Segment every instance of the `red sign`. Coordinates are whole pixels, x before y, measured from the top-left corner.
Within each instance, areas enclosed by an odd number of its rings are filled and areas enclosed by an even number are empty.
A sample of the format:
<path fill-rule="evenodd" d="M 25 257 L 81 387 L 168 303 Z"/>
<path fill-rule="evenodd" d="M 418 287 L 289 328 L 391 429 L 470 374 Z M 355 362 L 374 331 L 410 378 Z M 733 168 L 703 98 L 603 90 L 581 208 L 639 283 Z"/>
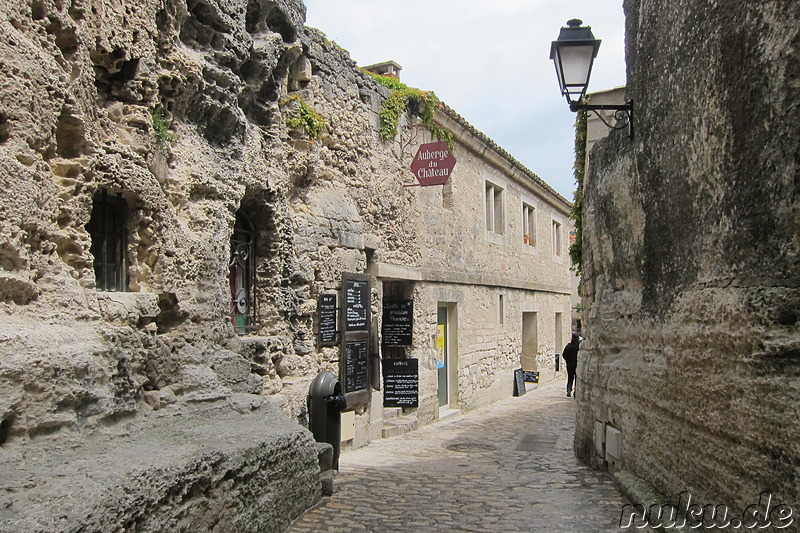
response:
<path fill-rule="evenodd" d="M 434 142 L 420 145 L 417 153 L 410 167 L 421 186 L 443 185 L 447 182 L 456 163 L 456 160 L 446 142 Z"/>

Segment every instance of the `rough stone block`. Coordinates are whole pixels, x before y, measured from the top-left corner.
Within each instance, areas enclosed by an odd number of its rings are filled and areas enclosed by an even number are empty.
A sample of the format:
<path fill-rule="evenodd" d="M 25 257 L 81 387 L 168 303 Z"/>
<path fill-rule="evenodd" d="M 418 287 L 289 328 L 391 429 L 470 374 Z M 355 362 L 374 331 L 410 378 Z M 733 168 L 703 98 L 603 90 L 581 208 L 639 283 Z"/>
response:
<path fill-rule="evenodd" d="M 317 442 L 317 448 L 319 461 L 320 471 L 325 472 L 333 469 L 333 447 L 331 444 L 323 442 Z"/>
<path fill-rule="evenodd" d="M 236 403 L 219 403 L 202 409 L 166 408 L 129 424 L 124 435 L 97 434 L 79 439 L 69 435 L 3 446 L 2 486 L 6 489 L 0 504 L 0 531 L 18 533 L 76 531 L 98 533 L 117 531 L 156 533 L 178 533 L 204 531 L 250 533 L 283 532 L 289 523 L 317 501 L 320 494 L 318 450 L 308 430 L 291 422 L 261 397 L 248 402 L 240 397 Z M 324 488 L 331 491 L 333 483 L 325 482 Z"/>

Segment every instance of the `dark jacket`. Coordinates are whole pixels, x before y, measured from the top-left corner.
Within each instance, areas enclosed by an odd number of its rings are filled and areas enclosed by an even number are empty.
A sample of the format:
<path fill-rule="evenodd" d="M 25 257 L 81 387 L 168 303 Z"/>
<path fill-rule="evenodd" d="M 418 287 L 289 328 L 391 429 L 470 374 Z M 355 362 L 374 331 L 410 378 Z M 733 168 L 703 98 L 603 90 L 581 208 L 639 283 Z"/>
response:
<path fill-rule="evenodd" d="M 568 366 L 573 366 L 577 364 L 577 358 L 579 349 L 580 339 L 579 335 L 573 334 L 572 338 L 570 343 L 566 345 L 563 351 L 562 356 Z"/>

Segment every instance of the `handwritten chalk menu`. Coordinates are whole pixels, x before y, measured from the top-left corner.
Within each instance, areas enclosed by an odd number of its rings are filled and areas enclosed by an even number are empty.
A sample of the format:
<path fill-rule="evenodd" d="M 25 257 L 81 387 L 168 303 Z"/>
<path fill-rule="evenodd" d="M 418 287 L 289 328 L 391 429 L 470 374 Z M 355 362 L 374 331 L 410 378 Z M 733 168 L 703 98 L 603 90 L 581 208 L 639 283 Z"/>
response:
<path fill-rule="evenodd" d="M 369 357 L 371 346 L 371 304 L 370 277 L 363 274 L 343 273 L 339 304 L 339 319 L 338 330 L 340 341 L 339 375 L 347 400 L 347 405 L 353 407 L 369 404 L 371 397 L 370 386 L 371 382 L 370 371 L 371 364 Z"/>
<path fill-rule="evenodd" d="M 413 300 L 390 300 L 384 302 L 383 306 L 382 335 L 382 344 L 385 346 L 395 347 L 412 346 L 413 316 Z"/>
<path fill-rule="evenodd" d="M 535 383 L 539 384 L 539 372 L 537 371 L 523 371 L 524 377 L 524 381 L 527 382 Z"/>
<path fill-rule="evenodd" d="M 336 301 L 337 299 L 335 294 L 323 294 L 319 296 L 318 308 L 319 316 L 319 343 L 322 345 L 335 343 L 336 339 Z"/>
<path fill-rule="evenodd" d="M 418 359 L 383 359 L 384 407 L 419 407 L 419 386 Z"/>
<path fill-rule="evenodd" d="M 345 317 L 345 327 L 347 331 L 364 331 L 368 330 L 369 297 L 369 282 L 364 280 L 346 279 L 344 281 Z"/>
<path fill-rule="evenodd" d="M 514 370 L 514 396 L 523 396 L 526 392 L 524 372 L 521 368 L 517 370 Z"/>
<path fill-rule="evenodd" d="M 366 389 L 368 386 L 368 341 L 345 342 L 345 356 L 344 360 L 345 366 L 345 392 L 352 392 Z"/>

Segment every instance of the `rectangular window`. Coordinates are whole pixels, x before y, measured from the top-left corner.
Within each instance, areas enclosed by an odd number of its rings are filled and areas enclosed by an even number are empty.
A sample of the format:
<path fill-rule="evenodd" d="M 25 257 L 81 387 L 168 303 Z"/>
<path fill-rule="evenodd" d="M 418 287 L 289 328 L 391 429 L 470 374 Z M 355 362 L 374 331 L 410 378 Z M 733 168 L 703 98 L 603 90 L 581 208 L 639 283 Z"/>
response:
<path fill-rule="evenodd" d="M 502 325 L 504 322 L 505 309 L 504 308 L 504 295 L 500 294 L 498 300 L 498 323 Z"/>
<path fill-rule="evenodd" d="M 536 217 L 535 208 L 527 204 L 523 203 L 522 219 L 523 233 L 523 243 L 530 246 L 535 246 L 536 242 Z"/>
<path fill-rule="evenodd" d="M 236 213 L 235 222 L 230 242 L 229 279 L 231 301 L 230 306 L 231 322 L 237 334 L 244 335 L 251 333 L 255 320 L 256 315 L 254 293 L 253 289 L 255 285 L 255 241 L 256 233 L 255 228 L 241 210 Z"/>
<path fill-rule="evenodd" d="M 127 205 L 121 194 L 114 197 L 110 195 L 104 190 L 94 195 L 91 216 L 86 228 L 91 238 L 90 252 L 93 257 L 93 264 L 97 289 L 101 291 L 128 291 L 127 252 Z"/>
<path fill-rule="evenodd" d="M 555 330 L 554 334 L 555 344 L 555 349 L 560 352 L 564 347 L 562 334 L 563 322 L 563 317 L 562 313 L 557 312 L 555 315 Z"/>
<path fill-rule="evenodd" d="M 561 228 L 561 224 L 554 220 L 552 226 L 552 234 L 553 250 L 553 254 L 557 256 L 561 256 L 562 254 Z"/>
<path fill-rule="evenodd" d="M 485 190 L 486 222 L 486 227 L 487 231 L 498 234 L 504 234 L 503 219 L 503 190 L 499 187 L 493 184 L 487 182 Z"/>

